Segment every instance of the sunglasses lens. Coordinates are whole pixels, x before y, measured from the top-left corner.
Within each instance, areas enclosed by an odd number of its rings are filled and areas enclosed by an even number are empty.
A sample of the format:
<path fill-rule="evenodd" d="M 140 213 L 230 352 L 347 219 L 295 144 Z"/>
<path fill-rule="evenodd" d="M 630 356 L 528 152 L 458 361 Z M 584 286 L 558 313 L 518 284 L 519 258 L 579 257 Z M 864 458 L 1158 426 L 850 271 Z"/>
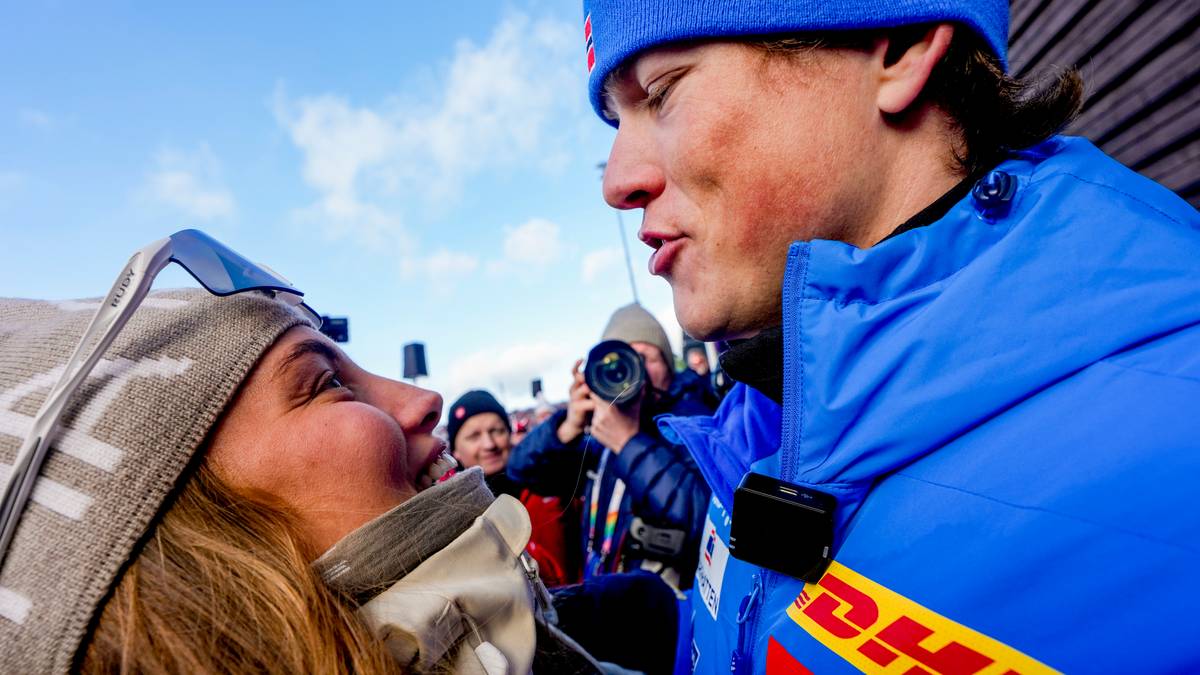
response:
<path fill-rule="evenodd" d="M 190 229 L 171 234 L 173 259 L 184 267 L 208 290 L 217 295 L 224 295 L 252 289 L 269 289 L 285 291 L 296 294 L 300 294 L 287 280 L 252 262 L 200 231 Z"/>

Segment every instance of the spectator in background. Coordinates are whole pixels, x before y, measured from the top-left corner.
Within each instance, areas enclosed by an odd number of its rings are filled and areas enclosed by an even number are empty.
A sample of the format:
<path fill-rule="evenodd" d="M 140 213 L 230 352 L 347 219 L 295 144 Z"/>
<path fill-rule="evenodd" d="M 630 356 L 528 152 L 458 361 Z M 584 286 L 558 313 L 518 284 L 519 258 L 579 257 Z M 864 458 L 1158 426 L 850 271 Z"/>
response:
<path fill-rule="evenodd" d="M 533 531 L 527 550 L 539 564 L 541 578 L 547 586 L 557 586 L 578 580 L 580 564 L 578 548 L 574 543 L 578 538 L 578 510 L 569 497 L 565 499 L 555 496 L 544 497 L 524 488 L 509 478 L 505 471 L 512 446 L 511 440 L 512 428 L 505 408 L 488 391 L 474 390 L 462 395 L 450 408 L 448 426 L 448 440 L 453 457 L 465 468 L 482 467 L 487 485 L 495 495 L 507 494 L 519 499 L 529 512 Z"/>
<path fill-rule="evenodd" d="M 710 493 L 685 449 L 664 439 L 653 420 L 658 414 L 707 415 L 713 410 L 704 403 L 705 382 L 691 371 L 675 372 L 673 352 L 663 327 L 641 305 L 631 304 L 614 312 L 601 338 L 627 341 L 643 358 L 649 380 L 641 398 L 621 407 L 613 406 L 591 394 L 576 361 L 567 409 L 555 412 L 542 424 L 532 430 L 508 460 L 508 477 L 538 492 L 568 498 L 576 494 L 581 479 L 586 480 L 582 545 L 585 562 L 584 577 L 642 569 L 658 574 L 676 590 L 690 588 L 698 553 L 698 540 Z"/>
<path fill-rule="evenodd" d="M 514 446 L 520 442 L 528 432 L 535 424 L 532 413 L 528 411 L 513 412 L 510 416 L 510 423 L 512 430 L 510 437 L 510 443 Z"/>
<path fill-rule="evenodd" d="M 684 360 L 687 368 L 698 375 L 703 381 L 704 387 L 703 391 L 705 403 L 714 409 L 718 408 L 722 397 L 717 384 L 717 374 L 712 372 L 708 356 L 706 343 L 696 340 L 685 334 Z"/>
<path fill-rule="evenodd" d="M 540 424 L 550 417 L 556 410 L 555 406 L 552 405 L 545 401 L 540 401 L 533 411 L 533 424 L 535 425 Z"/>
<path fill-rule="evenodd" d="M 705 344 L 701 342 L 691 342 L 685 349 L 685 365 L 691 370 L 701 377 L 708 377 L 711 371 Z"/>

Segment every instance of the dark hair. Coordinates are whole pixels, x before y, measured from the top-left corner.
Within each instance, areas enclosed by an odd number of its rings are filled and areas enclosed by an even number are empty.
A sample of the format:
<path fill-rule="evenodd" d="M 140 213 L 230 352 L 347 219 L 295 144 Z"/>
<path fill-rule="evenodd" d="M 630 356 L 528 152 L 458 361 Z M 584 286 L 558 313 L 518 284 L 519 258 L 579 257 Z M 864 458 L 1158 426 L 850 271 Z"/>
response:
<path fill-rule="evenodd" d="M 935 67 L 918 101 L 928 102 L 945 111 L 962 136 L 963 152 L 954 151 L 958 167 L 968 175 L 975 174 L 994 166 L 1014 151 L 1037 144 L 1065 128 L 1079 112 L 1083 97 L 1083 82 L 1078 70 L 1072 68 L 1059 71 L 1044 78 L 1026 79 L 1009 76 L 981 37 L 964 26 L 956 25 L 955 33 L 945 56 Z M 751 39 L 747 42 L 770 56 L 794 56 L 822 48 L 872 49 L 877 38 L 886 37 L 890 40 L 884 61 L 892 64 L 932 28 L 933 24 L 919 24 L 882 30 L 837 32 Z"/>

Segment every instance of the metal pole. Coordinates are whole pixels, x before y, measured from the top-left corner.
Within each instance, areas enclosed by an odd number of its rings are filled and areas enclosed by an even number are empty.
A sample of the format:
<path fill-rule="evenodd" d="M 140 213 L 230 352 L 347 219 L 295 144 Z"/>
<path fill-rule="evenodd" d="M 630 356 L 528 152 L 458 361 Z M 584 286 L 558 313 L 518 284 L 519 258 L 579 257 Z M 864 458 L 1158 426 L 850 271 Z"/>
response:
<path fill-rule="evenodd" d="M 617 216 L 619 235 L 624 253 L 625 260 L 633 297 L 635 304 L 640 304 L 636 288 L 635 281 L 628 244 L 623 225 L 623 221 L 620 210 L 614 210 Z"/>
<path fill-rule="evenodd" d="M 613 209 L 617 217 L 619 238 L 621 242 L 623 251 L 632 294 L 635 304 L 640 304 L 636 287 L 630 254 L 623 224 L 623 220 L 620 209 Z M 599 162 L 596 167 L 601 171 L 601 177 L 603 181 L 603 175 L 607 167 L 607 162 Z"/>

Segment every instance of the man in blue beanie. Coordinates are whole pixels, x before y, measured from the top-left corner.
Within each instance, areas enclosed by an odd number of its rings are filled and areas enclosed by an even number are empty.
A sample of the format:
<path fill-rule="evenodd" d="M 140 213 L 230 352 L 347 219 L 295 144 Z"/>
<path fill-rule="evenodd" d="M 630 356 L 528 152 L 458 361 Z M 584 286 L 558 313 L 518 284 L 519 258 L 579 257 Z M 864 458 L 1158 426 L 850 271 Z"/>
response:
<path fill-rule="evenodd" d="M 1018 673 L 1054 671 L 1185 672 L 1200 668 L 1194 613 L 1200 594 L 1200 510 L 1194 507 L 1200 473 L 1200 215 L 1173 193 L 1113 161 L 1083 139 L 1056 136 L 1079 108 L 1083 84 L 1072 71 L 1035 86 L 1006 75 L 1008 4 L 1003 0 L 779 0 L 585 0 L 584 35 L 591 104 L 617 131 L 604 179 L 604 197 L 614 207 L 644 211 L 639 237 L 652 248 L 649 271 L 670 281 L 680 325 L 699 340 L 740 339 L 721 359 L 724 372 L 738 382 L 713 418 L 661 418 L 662 433 L 687 445 L 713 491 L 692 598 L 692 630 L 677 670 L 706 673 Z"/>

